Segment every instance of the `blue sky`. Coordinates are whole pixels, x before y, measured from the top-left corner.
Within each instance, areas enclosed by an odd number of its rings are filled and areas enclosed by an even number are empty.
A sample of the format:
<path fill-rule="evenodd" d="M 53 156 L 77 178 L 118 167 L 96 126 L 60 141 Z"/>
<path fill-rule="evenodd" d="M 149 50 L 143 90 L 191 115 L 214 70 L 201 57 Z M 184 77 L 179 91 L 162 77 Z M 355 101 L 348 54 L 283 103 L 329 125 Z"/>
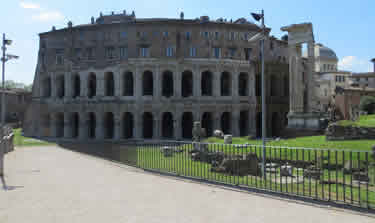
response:
<path fill-rule="evenodd" d="M 6 79 L 10 79 L 28 84 L 33 82 L 38 51 L 38 33 L 50 30 L 53 25 L 59 28 L 65 27 L 70 20 L 75 24 L 89 23 L 91 16 L 98 17 L 99 13 L 109 14 L 113 11 L 118 12 L 134 10 L 137 17 L 147 18 L 152 17 L 159 17 L 177 18 L 182 10 L 185 14 L 185 18 L 195 18 L 203 15 L 207 15 L 214 19 L 221 17 L 234 20 L 241 17 L 250 19 L 250 12 L 264 9 L 266 14 L 266 25 L 272 29 L 272 35 L 279 37 L 283 34 L 279 27 L 295 23 L 313 22 L 316 41 L 322 43 L 335 51 L 340 60 L 339 68 L 359 72 L 366 72 L 372 70 L 372 66 L 369 60 L 375 57 L 375 44 L 370 40 L 375 40 L 375 12 L 375 0 L 316 0 L 312 1 L 308 0 L 303 1 L 297 0 L 265 0 L 261 1 L 247 0 L 226 1 L 218 0 L 194 0 L 182 1 L 172 0 L 154 1 L 138 0 L 134 1 L 122 0 L 115 1 L 111 0 L 102 1 L 92 0 L 65 0 L 61 1 L 43 0 L 14 0 L 8 1 L 2 0 L 0 19 L 0 33 L 6 33 L 8 37 L 14 41 L 12 46 L 8 47 L 8 52 L 20 56 L 20 59 L 8 62 L 6 68 Z"/>

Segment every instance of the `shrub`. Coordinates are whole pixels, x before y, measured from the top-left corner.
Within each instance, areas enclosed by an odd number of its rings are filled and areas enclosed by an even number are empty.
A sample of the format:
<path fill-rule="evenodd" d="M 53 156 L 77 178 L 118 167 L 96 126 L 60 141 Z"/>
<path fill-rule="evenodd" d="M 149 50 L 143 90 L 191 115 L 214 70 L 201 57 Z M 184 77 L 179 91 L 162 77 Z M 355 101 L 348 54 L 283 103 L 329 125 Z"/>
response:
<path fill-rule="evenodd" d="M 360 108 L 362 111 L 366 111 L 368 114 L 372 114 L 375 108 L 375 97 L 371 96 L 364 96 L 366 97 L 362 97 L 360 103 Z"/>

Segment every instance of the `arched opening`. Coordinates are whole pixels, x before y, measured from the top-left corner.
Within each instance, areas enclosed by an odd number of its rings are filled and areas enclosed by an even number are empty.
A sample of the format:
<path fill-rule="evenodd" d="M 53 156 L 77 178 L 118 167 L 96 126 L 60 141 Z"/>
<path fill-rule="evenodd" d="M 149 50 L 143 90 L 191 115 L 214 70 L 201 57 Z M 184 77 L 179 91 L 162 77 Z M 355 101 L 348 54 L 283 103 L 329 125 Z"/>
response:
<path fill-rule="evenodd" d="M 256 137 L 262 137 L 262 113 L 260 112 L 258 112 L 256 116 Z"/>
<path fill-rule="evenodd" d="M 57 113 L 56 116 L 56 131 L 57 129 L 56 136 L 58 138 L 60 138 L 64 136 L 64 114 L 62 113 Z"/>
<path fill-rule="evenodd" d="M 107 72 L 105 75 L 105 96 L 114 96 L 115 91 L 114 76 L 112 72 Z"/>
<path fill-rule="evenodd" d="M 81 85 L 80 81 L 80 77 L 77 73 L 75 76 L 74 74 L 73 81 L 73 98 L 79 97 L 80 95 L 81 90 L 80 85 Z"/>
<path fill-rule="evenodd" d="M 128 112 L 125 112 L 123 116 L 123 138 L 127 139 L 132 138 L 133 138 L 133 130 L 134 124 L 133 117 L 132 113 Z"/>
<path fill-rule="evenodd" d="M 240 130 L 240 136 L 245 136 L 249 135 L 249 111 L 247 110 L 243 111 L 241 111 L 240 114 L 239 124 Z"/>
<path fill-rule="evenodd" d="M 65 95 L 65 80 L 64 75 L 59 75 L 61 76 L 57 77 L 57 97 L 59 98 L 63 98 Z"/>
<path fill-rule="evenodd" d="M 276 75 L 271 75 L 271 90 L 270 88 L 271 92 L 270 91 L 272 97 L 273 96 L 278 96 L 278 84 L 281 84 L 279 83 L 278 83 L 278 79 Z"/>
<path fill-rule="evenodd" d="M 272 117 L 272 136 L 275 137 L 280 135 L 281 121 L 279 116 L 277 112 L 273 112 Z"/>
<path fill-rule="evenodd" d="M 213 83 L 212 85 L 213 80 L 212 73 L 209 71 L 205 71 L 202 73 L 201 82 L 201 90 L 202 96 L 212 96 L 213 88 L 212 90 Z"/>
<path fill-rule="evenodd" d="M 105 139 L 112 139 L 114 136 L 114 114 L 111 112 L 106 112 L 104 116 L 104 135 Z"/>
<path fill-rule="evenodd" d="M 162 137 L 165 138 L 173 138 L 174 128 L 173 120 L 173 116 L 172 113 L 168 112 L 164 112 L 162 116 Z"/>
<path fill-rule="evenodd" d="M 209 137 L 211 137 L 213 134 L 213 120 L 212 113 L 208 112 L 204 112 L 206 113 L 203 113 L 202 118 L 202 128 L 204 128 L 206 132 L 206 136 Z"/>
<path fill-rule="evenodd" d="M 152 113 L 148 112 L 145 112 L 143 115 L 143 137 L 147 139 L 149 139 L 153 137 L 153 117 Z"/>
<path fill-rule="evenodd" d="M 51 95 L 51 78 L 49 77 L 47 77 L 43 80 L 42 84 L 43 88 L 42 87 L 43 91 L 42 96 L 45 97 L 50 97 Z"/>
<path fill-rule="evenodd" d="M 193 114 L 190 112 L 184 112 L 182 118 L 182 137 L 187 139 L 191 139 L 192 138 L 193 120 Z"/>
<path fill-rule="evenodd" d="M 257 97 L 261 96 L 261 79 L 260 75 L 255 75 L 255 92 Z"/>
<path fill-rule="evenodd" d="M 96 117 L 95 113 L 91 112 L 89 113 L 88 114 L 88 134 L 89 138 L 94 139 L 96 136 Z"/>
<path fill-rule="evenodd" d="M 74 112 L 71 117 L 72 118 L 71 122 L 72 120 L 72 137 L 74 138 L 78 138 L 79 134 L 79 114 L 76 112 Z"/>
<path fill-rule="evenodd" d="M 143 96 L 152 96 L 153 94 L 153 73 L 150 71 L 145 71 L 143 74 L 143 82 L 142 80 L 143 86 Z"/>
<path fill-rule="evenodd" d="M 123 76 L 123 96 L 133 96 L 134 94 L 134 84 L 133 73 L 131 72 L 126 72 Z"/>
<path fill-rule="evenodd" d="M 50 135 L 50 128 L 51 124 L 50 115 L 48 114 L 44 115 L 42 115 L 41 118 L 41 124 L 42 130 L 41 134 L 42 136 L 49 137 Z"/>
<path fill-rule="evenodd" d="M 249 95 L 248 78 L 249 78 L 247 73 L 240 73 L 239 77 L 238 86 L 239 96 L 247 96 Z"/>
<path fill-rule="evenodd" d="M 229 112 L 224 112 L 221 117 L 221 127 L 224 134 L 230 134 L 231 132 L 231 113 Z"/>
<path fill-rule="evenodd" d="M 182 78 L 181 85 L 182 97 L 188 97 L 193 95 L 193 73 L 190 71 L 184 71 L 182 74 Z"/>
<path fill-rule="evenodd" d="M 289 89 L 290 91 L 289 86 L 289 80 L 288 76 L 284 76 L 283 80 L 284 84 L 283 83 L 284 89 L 284 96 L 289 96 Z"/>
<path fill-rule="evenodd" d="M 167 98 L 173 96 L 174 87 L 173 82 L 173 73 L 170 71 L 165 71 L 162 76 L 162 96 L 167 97 Z"/>
<path fill-rule="evenodd" d="M 231 89 L 232 83 L 231 76 L 229 72 L 223 72 L 221 76 L 221 96 L 230 96 L 231 94 Z"/>
<path fill-rule="evenodd" d="M 96 85 L 97 87 L 96 80 L 96 75 L 94 73 L 90 73 L 88 79 L 88 95 L 86 95 L 90 98 L 94 98 L 92 97 L 96 96 Z"/>

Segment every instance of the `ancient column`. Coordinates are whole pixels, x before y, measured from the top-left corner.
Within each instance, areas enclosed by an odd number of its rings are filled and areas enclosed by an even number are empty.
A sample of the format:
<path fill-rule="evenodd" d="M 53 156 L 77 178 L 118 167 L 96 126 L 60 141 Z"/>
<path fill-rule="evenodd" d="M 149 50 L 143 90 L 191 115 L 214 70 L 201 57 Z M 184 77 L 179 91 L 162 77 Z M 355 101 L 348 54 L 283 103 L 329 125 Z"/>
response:
<path fill-rule="evenodd" d="M 174 135 L 177 140 L 182 139 L 182 128 L 181 121 L 183 108 L 179 106 L 177 108 L 176 106 L 176 111 L 174 115 L 173 114 L 174 122 Z"/>
<path fill-rule="evenodd" d="M 174 97 L 177 98 L 181 98 L 182 94 L 181 95 L 182 85 L 182 74 L 179 66 L 177 66 L 174 74 L 172 75 L 174 75 L 173 79 L 174 85 L 173 83 L 174 91 Z"/>
<path fill-rule="evenodd" d="M 160 115 L 155 113 L 153 116 L 153 137 L 151 138 L 156 139 L 160 139 L 161 137 L 161 124 Z"/>
<path fill-rule="evenodd" d="M 53 99 L 54 97 L 54 100 L 57 96 L 57 78 L 55 74 L 53 73 L 51 73 L 51 95 Z"/>
<path fill-rule="evenodd" d="M 232 117 L 232 135 L 236 137 L 240 135 L 239 132 L 239 123 L 240 111 L 238 107 L 235 107 L 231 114 L 232 115 L 231 119 Z"/>
<path fill-rule="evenodd" d="M 73 92 L 72 85 L 73 85 L 72 80 L 72 74 L 69 72 L 65 74 L 64 80 L 64 84 L 65 98 L 71 98 L 73 96 Z"/>
<path fill-rule="evenodd" d="M 198 68 L 194 69 L 193 78 L 193 93 L 194 97 L 200 97 L 201 95 L 201 73 Z"/>
<path fill-rule="evenodd" d="M 72 132 L 71 113 L 69 112 L 64 112 L 64 138 L 71 138 L 72 136 Z"/>
<path fill-rule="evenodd" d="M 239 101 L 239 91 L 238 93 L 239 89 L 239 82 L 238 77 L 239 79 L 239 74 L 237 68 L 236 70 L 235 68 L 234 73 L 230 74 L 232 75 L 232 87 L 231 85 L 232 90 L 231 94 L 233 99 L 237 104 Z"/>
<path fill-rule="evenodd" d="M 159 101 L 161 96 L 161 88 L 162 90 L 161 82 L 161 78 L 160 67 L 158 66 L 154 69 L 153 76 L 153 96 L 154 100 Z"/>
<path fill-rule="evenodd" d="M 54 112 L 51 116 L 51 136 L 55 138 L 57 137 L 57 118 L 55 113 Z"/>
<path fill-rule="evenodd" d="M 220 112 L 218 111 L 214 112 L 213 113 L 213 125 L 214 131 L 217 130 L 221 130 L 220 117 Z"/>
<path fill-rule="evenodd" d="M 120 97 L 122 96 L 123 88 L 122 90 L 123 84 L 123 77 L 122 79 L 123 75 L 119 70 L 116 72 L 114 72 L 115 89 L 115 96 Z"/>
<path fill-rule="evenodd" d="M 311 113 L 312 112 L 314 111 L 315 103 L 315 93 L 314 95 L 315 83 L 314 77 L 315 69 L 315 58 L 314 45 L 315 47 L 314 41 L 309 41 L 308 44 L 308 65 L 307 84 L 308 93 L 307 100 L 307 112 Z"/>
<path fill-rule="evenodd" d="M 86 72 L 84 73 L 80 73 L 80 97 L 84 98 L 87 97 L 88 93 L 88 73 Z"/>
<path fill-rule="evenodd" d="M 122 132 L 122 128 L 123 130 L 121 123 L 122 125 L 121 118 L 121 113 L 117 112 L 115 113 L 114 114 L 114 123 L 115 121 L 114 126 L 115 124 L 114 129 L 114 139 L 116 140 L 120 140 L 122 135 L 123 135 Z"/>
<path fill-rule="evenodd" d="M 97 97 L 101 97 L 105 96 L 105 88 L 104 77 L 105 73 L 103 72 L 98 72 L 96 79 L 97 77 Z"/>
<path fill-rule="evenodd" d="M 221 71 L 218 70 L 213 73 L 213 96 L 216 97 L 220 97 L 221 89 L 220 79 L 221 75 Z"/>
<path fill-rule="evenodd" d="M 135 95 L 136 101 L 139 101 L 142 97 L 143 91 L 142 86 L 143 88 L 142 83 L 142 75 L 144 74 L 140 73 L 140 68 L 137 66 L 135 70 L 134 78 L 135 82 L 134 87 L 135 85 Z"/>
<path fill-rule="evenodd" d="M 79 127 L 79 139 L 82 140 L 86 140 L 88 137 L 88 116 L 87 118 L 88 114 L 86 112 L 82 112 L 81 114 L 80 112 Z"/>
<path fill-rule="evenodd" d="M 98 112 L 96 115 L 97 122 L 96 125 L 96 134 L 95 132 L 96 138 L 101 140 L 104 139 L 104 119 L 103 115 L 104 116 L 102 112 Z"/>
<path fill-rule="evenodd" d="M 142 119 L 142 114 L 143 113 L 135 111 L 137 112 L 133 113 L 134 115 L 134 125 L 133 132 L 134 138 L 138 139 L 142 138 L 142 124 L 143 126 Z"/>

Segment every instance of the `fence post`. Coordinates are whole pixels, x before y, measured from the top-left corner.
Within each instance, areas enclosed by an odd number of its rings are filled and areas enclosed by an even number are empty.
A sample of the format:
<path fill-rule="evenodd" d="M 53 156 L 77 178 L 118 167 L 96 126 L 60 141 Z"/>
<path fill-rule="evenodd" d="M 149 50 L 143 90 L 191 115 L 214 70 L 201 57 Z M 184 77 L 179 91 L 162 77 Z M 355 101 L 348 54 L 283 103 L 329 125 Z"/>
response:
<path fill-rule="evenodd" d="M 5 152 L 3 136 L 3 127 L 1 127 L 0 132 L 0 177 L 3 176 L 4 176 L 4 158 Z"/>

